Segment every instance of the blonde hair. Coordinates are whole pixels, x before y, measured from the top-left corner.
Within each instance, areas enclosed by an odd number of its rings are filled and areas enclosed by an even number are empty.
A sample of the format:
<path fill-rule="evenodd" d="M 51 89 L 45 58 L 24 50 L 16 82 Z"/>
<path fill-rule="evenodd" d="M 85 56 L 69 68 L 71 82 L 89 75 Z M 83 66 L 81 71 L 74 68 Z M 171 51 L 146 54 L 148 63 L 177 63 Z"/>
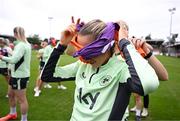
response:
<path fill-rule="evenodd" d="M 25 35 L 25 33 L 24 28 L 20 27 L 15 27 L 13 31 L 14 33 L 15 34 L 16 34 L 17 39 L 21 40 L 22 41 L 27 42 Z"/>
<path fill-rule="evenodd" d="M 94 40 L 98 38 L 96 37 L 99 37 L 105 29 L 106 25 L 104 22 L 98 19 L 94 20 L 93 20 L 87 23 L 83 26 L 79 32 L 79 34 L 84 36 L 87 35 L 91 35 Z"/>

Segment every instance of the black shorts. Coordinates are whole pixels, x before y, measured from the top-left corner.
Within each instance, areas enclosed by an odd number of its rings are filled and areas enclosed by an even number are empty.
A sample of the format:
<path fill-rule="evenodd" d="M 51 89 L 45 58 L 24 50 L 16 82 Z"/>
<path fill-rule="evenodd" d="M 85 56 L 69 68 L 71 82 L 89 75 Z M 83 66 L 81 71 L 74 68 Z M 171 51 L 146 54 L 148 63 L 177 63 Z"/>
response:
<path fill-rule="evenodd" d="M 3 76 L 8 76 L 8 68 L 0 68 L 0 74 L 5 75 Z"/>
<path fill-rule="evenodd" d="M 45 62 L 40 61 L 40 70 L 42 70 L 44 68 L 45 64 Z"/>
<path fill-rule="evenodd" d="M 29 77 L 23 78 L 15 78 L 11 77 L 9 81 L 9 85 L 13 88 L 12 89 L 22 90 L 20 89 L 25 89 L 27 86 L 28 81 L 29 83 Z"/>

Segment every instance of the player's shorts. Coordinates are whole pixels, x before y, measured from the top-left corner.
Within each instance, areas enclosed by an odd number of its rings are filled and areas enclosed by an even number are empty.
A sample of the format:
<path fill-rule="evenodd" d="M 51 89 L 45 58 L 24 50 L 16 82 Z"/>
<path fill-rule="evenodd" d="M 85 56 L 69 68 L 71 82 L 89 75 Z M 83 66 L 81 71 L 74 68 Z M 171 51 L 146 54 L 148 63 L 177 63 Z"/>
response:
<path fill-rule="evenodd" d="M 0 68 L 0 74 L 4 75 L 2 76 L 7 76 L 8 74 L 8 68 Z"/>
<path fill-rule="evenodd" d="M 12 89 L 18 90 L 25 89 L 26 88 L 29 81 L 29 77 L 23 78 L 15 78 L 11 77 L 9 81 L 9 85 L 13 88 Z"/>
<path fill-rule="evenodd" d="M 42 70 L 44 68 L 45 64 L 45 62 L 41 61 L 40 62 L 40 70 Z"/>

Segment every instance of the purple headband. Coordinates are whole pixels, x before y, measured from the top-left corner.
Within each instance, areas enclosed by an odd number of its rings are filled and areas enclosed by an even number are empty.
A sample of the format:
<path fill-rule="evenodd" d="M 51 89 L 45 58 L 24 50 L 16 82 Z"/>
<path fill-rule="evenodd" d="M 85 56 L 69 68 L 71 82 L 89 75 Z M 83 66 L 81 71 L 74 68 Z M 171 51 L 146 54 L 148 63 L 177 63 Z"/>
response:
<path fill-rule="evenodd" d="M 109 23 L 107 23 L 107 25 L 103 33 L 94 41 L 86 46 L 80 50 L 76 52 L 75 52 L 73 56 L 75 57 L 80 56 L 84 59 L 87 60 L 102 54 L 104 53 L 111 48 L 114 44 L 114 38 L 115 30 L 119 30 L 119 28 L 120 28 L 118 24 L 111 22 Z"/>
<path fill-rule="evenodd" d="M 79 32 L 82 27 L 83 27 L 85 23 L 84 22 L 80 22 L 82 23 L 76 25 L 76 30 Z"/>

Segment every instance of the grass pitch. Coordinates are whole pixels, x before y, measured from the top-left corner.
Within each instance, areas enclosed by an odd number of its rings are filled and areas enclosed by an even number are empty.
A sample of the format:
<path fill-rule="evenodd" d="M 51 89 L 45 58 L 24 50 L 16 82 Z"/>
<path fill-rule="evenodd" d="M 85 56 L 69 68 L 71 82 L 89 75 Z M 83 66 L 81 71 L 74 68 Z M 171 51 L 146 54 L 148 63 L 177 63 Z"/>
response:
<path fill-rule="evenodd" d="M 31 71 L 31 75 L 30 80 L 27 91 L 27 95 L 29 103 L 29 110 L 28 117 L 29 121 L 33 120 L 42 121 L 48 120 L 50 121 L 54 121 L 56 120 L 61 121 L 65 121 L 69 120 L 71 115 L 73 104 L 73 98 L 75 85 L 73 81 L 62 82 L 62 84 L 66 86 L 68 90 L 59 90 L 57 89 L 57 85 L 56 83 L 50 84 L 54 87 L 51 89 L 42 89 L 42 93 L 41 93 L 40 97 L 34 97 L 34 92 L 33 90 L 35 85 L 35 81 L 38 75 L 38 67 L 39 62 L 36 57 L 36 53 L 34 50 L 32 54 Z M 180 58 L 169 57 L 161 56 L 157 56 L 158 58 L 164 65 L 168 71 L 169 75 L 169 81 L 160 82 L 160 86 L 158 90 L 151 94 L 150 95 L 149 115 L 147 118 L 143 118 L 142 120 L 147 121 L 161 120 L 163 121 L 168 120 L 180 121 Z M 4 97 L 6 96 L 7 88 L 7 84 L 2 76 L 0 76 L 0 117 L 6 115 L 9 111 L 8 98 Z M 60 65 L 65 65 L 73 62 L 77 60 L 65 55 L 63 55 L 61 59 L 61 61 Z M 134 120 L 135 113 L 130 113 L 130 117 L 129 118 L 130 120 Z M 134 99 L 133 96 L 130 103 L 130 107 L 134 107 Z M 18 114 L 20 114 L 19 105 L 17 107 Z M 20 120 L 20 115 L 18 115 L 18 120 Z"/>

